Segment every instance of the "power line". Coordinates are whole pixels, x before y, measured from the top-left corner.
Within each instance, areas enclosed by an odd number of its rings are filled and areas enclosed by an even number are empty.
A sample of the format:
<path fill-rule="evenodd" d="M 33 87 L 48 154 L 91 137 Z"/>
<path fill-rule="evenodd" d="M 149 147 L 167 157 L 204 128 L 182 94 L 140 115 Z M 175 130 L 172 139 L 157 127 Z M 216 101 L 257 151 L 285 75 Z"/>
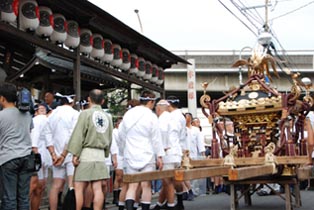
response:
<path fill-rule="evenodd" d="M 306 7 L 313 3 L 314 3 L 314 1 L 312 1 L 295 9 L 281 15 L 271 19 L 272 20 L 274 20 L 290 14 Z"/>
<path fill-rule="evenodd" d="M 243 11 L 249 15 L 258 23 L 262 25 L 264 24 L 264 20 L 256 9 L 255 7 L 252 7 L 250 10 L 247 5 L 240 0 L 238 0 L 239 2 L 242 6 L 241 11 Z M 255 13 L 252 11 L 253 9 L 255 12 Z"/>
<path fill-rule="evenodd" d="M 247 25 L 247 24 L 236 15 L 220 0 L 218 0 L 221 5 L 226 9 L 237 19 L 245 26 L 256 36 L 258 35 Z"/>

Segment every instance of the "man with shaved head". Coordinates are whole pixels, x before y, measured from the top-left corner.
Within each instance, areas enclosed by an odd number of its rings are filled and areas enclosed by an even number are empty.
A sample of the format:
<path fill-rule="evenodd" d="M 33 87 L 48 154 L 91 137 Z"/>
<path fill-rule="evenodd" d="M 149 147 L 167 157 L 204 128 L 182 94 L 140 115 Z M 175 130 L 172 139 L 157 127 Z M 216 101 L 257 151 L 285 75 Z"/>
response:
<path fill-rule="evenodd" d="M 76 201 L 76 209 L 81 210 L 83 205 L 84 191 L 90 181 L 91 182 L 94 196 L 93 205 L 94 210 L 103 210 L 104 195 L 102 189 L 102 181 L 109 178 L 109 172 L 105 164 L 105 157 L 108 157 L 110 149 L 112 138 L 113 123 L 111 117 L 100 107 L 104 102 L 104 95 L 102 91 L 97 89 L 90 91 L 88 99 L 90 106 L 90 108 L 81 112 L 77 123 L 75 127 L 69 142 L 68 150 L 73 156 L 72 162 L 76 168 L 74 176 L 74 185 Z"/>
<path fill-rule="evenodd" d="M 163 148 L 165 152 L 163 170 L 169 170 L 179 168 L 181 162 L 182 150 L 178 138 L 176 138 L 176 132 L 171 125 L 171 116 L 169 112 L 168 112 L 170 104 L 167 100 L 162 99 L 157 103 L 156 108 L 156 113 L 158 117 L 159 127 L 161 134 L 162 144 L 163 142 Z M 165 201 L 167 201 L 167 210 L 171 210 L 175 209 L 175 180 L 172 178 L 164 178 L 162 181 L 162 189 L 160 192 L 157 204 L 153 209 L 157 210 L 161 209 Z"/>

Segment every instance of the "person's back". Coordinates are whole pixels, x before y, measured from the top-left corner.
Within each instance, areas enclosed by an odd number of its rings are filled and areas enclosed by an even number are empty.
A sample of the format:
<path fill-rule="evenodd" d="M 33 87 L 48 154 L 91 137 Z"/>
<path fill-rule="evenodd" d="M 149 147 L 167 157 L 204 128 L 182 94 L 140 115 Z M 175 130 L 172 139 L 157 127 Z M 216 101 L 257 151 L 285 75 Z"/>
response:
<path fill-rule="evenodd" d="M 110 147 L 112 140 L 112 132 L 113 126 L 111 117 L 100 107 L 104 102 L 103 90 L 95 89 L 90 91 L 88 99 L 90 106 L 90 108 L 81 112 L 70 139 L 67 150 L 73 155 L 72 162 L 76 168 L 74 176 L 74 184 L 76 204 L 76 209 L 81 210 L 83 206 L 84 197 L 86 187 L 90 182 L 93 193 L 93 210 L 103 210 L 104 192 L 105 192 L 101 185 L 105 180 L 109 178 L 109 171 L 105 162 L 105 157 L 108 157 Z M 104 188 L 107 187 L 105 183 Z"/>
<path fill-rule="evenodd" d="M 124 149 L 123 153 L 124 159 L 124 174 L 131 174 L 156 170 L 156 164 L 159 169 L 162 170 L 163 164 L 162 157 L 165 156 L 161 140 L 161 135 L 159 129 L 157 116 L 152 111 L 155 104 L 155 94 L 149 91 L 143 91 L 140 97 L 140 101 L 141 105 L 133 108 L 127 111 L 123 118 L 123 120 L 119 127 L 119 138 L 121 141 L 121 145 Z M 141 185 L 142 191 L 141 204 L 142 210 L 149 210 L 151 199 L 151 183 L 148 181 L 143 181 L 141 182 L 129 183 L 126 195 L 125 205 L 127 210 L 133 210 L 134 206 L 137 188 Z"/>
<path fill-rule="evenodd" d="M 141 164 L 147 164 L 147 160 L 153 159 L 155 153 L 153 152 L 155 151 L 152 144 L 152 137 L 156 136 L 157 134 L 160 135 L 158 132 L 158 127 L 156 127 L 157 123 L 157 118 L 149 108 L 142 106 L 137 106 L 128 111 L 125 115 L 122 124 L 122 129 L 125 136 L 125 148 L 123 156 L 127 160 L 131 161 L 130 164 L 135 168 L 141 168 L 145 166 Z"/>
<path fill-rule="evenodd" d="M 171 127 L 173 127 L 172 129 L 177 131 L 177 138 L 179 138 L 179 142 L 181 146 L 182 150 L 189 150 L 189 145 L 187 141 L 187 140 L 186 121 L 181 111 L 182 110 L 176 109 L 172 111 L 171 112 L 171 123 L 172 123 Z"/>
<path fill-rule="evenodd" d="M 16 88 L 13 84 L 5 83 L 0 83 L 0 106 L 4 108 L 0 113 L 0 176 L 3 186 L 3 195 L 1 199 L 2 210 L 10 209 L 29 210 L 29 189 L 31 176 L 34 171 L 35 160 L 31 154 L 31 142 L 30 133 L 32 122 L 31 113 L 19 111 L 15 106 L 15 102 L 17 101 L 17 92 Z"/>
<path fill-rule="evenodd" d="M 32 121 L 32 118 L 29 112 L 24 113 L 19 111 L 17 108 L 13 107 L 11 108 L 7 108 L 0 112 L 0 165 L 6 162 L 15 158 L 23 157 L 31 153 L 31 142 L 30 133 Z"/>
<path fill-rule="evenodd" d="M 63 105 L 59 106 L 49 115 L 48 119 L 47 134 L 46 138 L 51 140 L 50 144 L 54 147 L 54 151 L 56 158 L 56 160 L 52 168 L 53 179 L 50 191 L 49 198 L 50 210 L 57 210 L 58 200 L 61 200 L 61 196 L 58 197 L 59 192 L 61 192 L 65 183 L 66 178 L 70 190 L 73 186 L 72 181 L 74 171 L 74 167 L 72 161 L 72 155 L 67 153 L 67 145 L 80 113 L 72 108 L 74 101 L 73 99 L 74 95 L 62 95 L 59 93 L 57 93 Z"/>
<path fill-rule="evenodd" d="M 48 118 L 48 121 L 49 127 L 51 131 L 52 137 L 57 155 L 61 154 L 64 148 L 64 147 L 68 142 L 72 133 L 74 127 L 77 121 L 79 114 L 79 112 L 73 109 L 71 106 L 67 105 L 63 105 L 57 107 Z M 66 161 L 68 161 L 72 160 L 70 158 L 66 158 L 69 159 Z"/>

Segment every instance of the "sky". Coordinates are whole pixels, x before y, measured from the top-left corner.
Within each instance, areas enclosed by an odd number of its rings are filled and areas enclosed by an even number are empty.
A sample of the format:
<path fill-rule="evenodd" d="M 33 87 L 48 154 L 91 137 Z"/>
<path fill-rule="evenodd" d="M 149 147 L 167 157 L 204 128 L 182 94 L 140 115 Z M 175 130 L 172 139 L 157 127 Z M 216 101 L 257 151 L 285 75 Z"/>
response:
<path fill-rule="evenodd" d="M 239 50 L 246 46 L 255 46 L 258 38 L 235 17 L 217 0 L 110 0 L 91 0 L 89 1 L 101 8 L 141 34 L 141 30 L 137 14 L 133 11 L 138 8 L 143 30 L 143 35 L 165 48 L 172 51 L 183 50 Z M 271 29 L 279 41 L 277 49 L 294 50 L 314 50 L 314 1 L 310 0 L 269 0 L 271 4 L 269 14 Z M 231 4 L 230 0 L 220 0 L 239 17 L 248 24 L 247 19 Z M 236 0 L 237 3 L 243 2 L 245 6 L 257 6 L 265 4 L 265 0 Z M 249 9 L 255 14 L 259 13 L 264 21 L 265 19 L 265 8 Z M 279 16 L 294 10 L 304 5 L 308 6 L 281 17 Z M 261 30 L 262 22 L 255 23 Z M 257 34 L 257 29 L 254 29 L 251 24 L 250 28 Z"/>

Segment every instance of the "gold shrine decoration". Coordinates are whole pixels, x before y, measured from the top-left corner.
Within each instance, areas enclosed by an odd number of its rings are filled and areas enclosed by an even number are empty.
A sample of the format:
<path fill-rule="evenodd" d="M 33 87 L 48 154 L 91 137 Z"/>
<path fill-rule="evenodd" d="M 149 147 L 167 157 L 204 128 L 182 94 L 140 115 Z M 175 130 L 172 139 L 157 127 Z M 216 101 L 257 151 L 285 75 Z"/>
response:
<path fill-rule="evenodd" d="M 259 124 L 259 125 L 262 124 L 267 128 L 273 128 L 275 125 L 276 121 L 280 119 L 280 113 L 276 112 L 270 112 L 272 113 L 256 114 L 238 115 L 234 115 L 232 118 L 235 124 L 239 124 L 239 125 L 241 129 L 245 129 L 246 126 L 253 126 Z"/>
<path fill-rule="evenodd" d="M 253 98 L 249 100 L 250 99 L 244 99 L 237 101 L 232 101 L 220 102 L 219 105 L 218 113 L 222 114 L 220 115 L 227 114 L 229 115 L 234 112 L 240 114 L 239 112 L 243 112 L 241 114 L 244 114 L 248 112 L 246 111 L 252 111 L 255 113 L 256 111 L 260 111 L 265 112 L 265 110 L 272 109 L 276 109 L 280 110 L 282 106 L 282 100 L 281 95 L 277 96 L 274 96 L 270 98 L 259 98 L 257 99 Z M 253 95 L 253 93 L 258 93 L 256 92 L 252 92 L 249 94 Z"/>

